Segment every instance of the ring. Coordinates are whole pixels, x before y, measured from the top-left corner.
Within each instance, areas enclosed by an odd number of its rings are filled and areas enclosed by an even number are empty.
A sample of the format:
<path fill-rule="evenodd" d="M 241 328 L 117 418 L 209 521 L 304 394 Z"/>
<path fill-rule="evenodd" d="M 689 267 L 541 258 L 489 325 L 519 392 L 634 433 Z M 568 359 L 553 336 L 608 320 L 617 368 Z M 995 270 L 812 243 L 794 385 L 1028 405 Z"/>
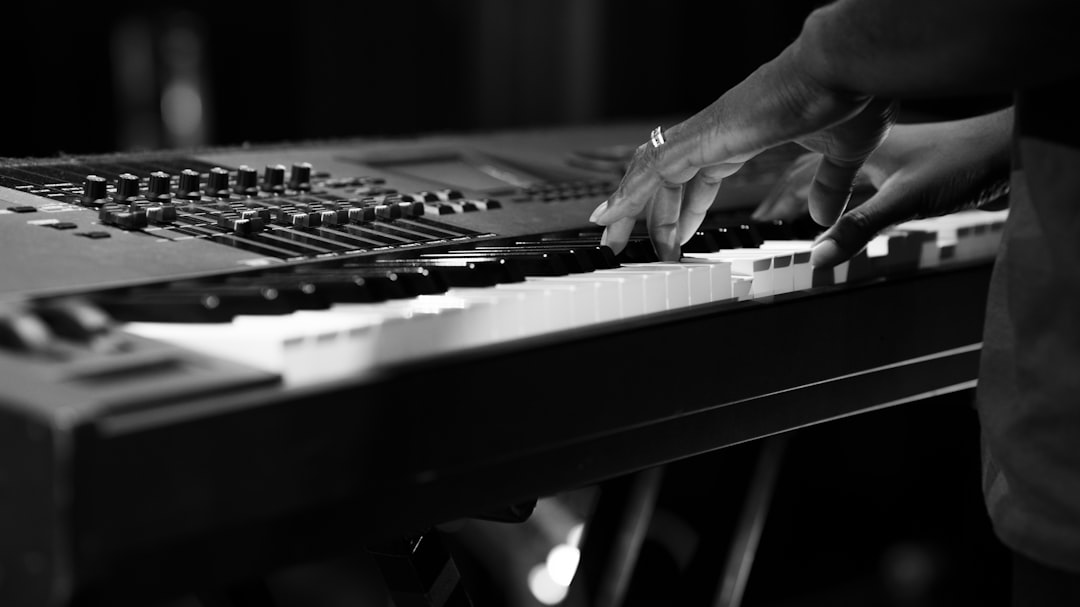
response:
<path fill-rule="evenodd" d="M 661 126 L 656 126 L 652 131 L 650 136 L 650 140 L 653 146 L 658 148 L 666 143 L 666 140 L 663 134 Z"/>

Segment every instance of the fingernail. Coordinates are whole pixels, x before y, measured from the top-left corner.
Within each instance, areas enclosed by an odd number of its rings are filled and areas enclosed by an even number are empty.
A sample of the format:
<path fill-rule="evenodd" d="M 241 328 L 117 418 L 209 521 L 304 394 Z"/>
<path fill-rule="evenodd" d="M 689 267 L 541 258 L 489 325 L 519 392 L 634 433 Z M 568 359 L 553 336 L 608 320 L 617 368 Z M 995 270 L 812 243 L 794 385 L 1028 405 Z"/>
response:
<path fill-rule="evenodd" d="M 841 261 L 842 257 L 842 252 L 834 240 L 826 238 L 814 245 L 811 249 L 811 255 L 810 262 L 813 267 L 830 267 L 835 265 Z"/>
<path fill-rule="evenodd" d="M 608 207 L 607 201 L 605 201 L 598 206 L 596 208 L 589 217 L 589 221 L 595 223 L 599 217 L 603 215 L 606 211 Z"/>
<path fill-rule="evenodd" d="M 607 246 L 608 242 L 608 231 L 609 230 L 605 229 L 602 234 L 601 238 L 600 239 L 600 245 L 603 246 Z"/>

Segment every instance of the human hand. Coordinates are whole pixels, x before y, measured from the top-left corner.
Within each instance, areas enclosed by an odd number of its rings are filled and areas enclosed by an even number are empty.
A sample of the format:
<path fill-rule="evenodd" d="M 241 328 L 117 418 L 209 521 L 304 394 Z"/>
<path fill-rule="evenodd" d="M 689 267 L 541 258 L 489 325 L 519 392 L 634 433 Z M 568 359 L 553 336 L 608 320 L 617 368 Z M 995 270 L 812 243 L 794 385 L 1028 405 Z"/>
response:
<path fill-rule="evenodd" d="M 752 213 L 751 219 L 758 222 L 791 221 L 804 217 L 809 213 L 809 191 L 818 165 L 822 157 L 821 153 L 807 152 L 795 158 L 779 177 Z M 866 169 L 882 152 L 882 148 L 889 144 L 887 139 L 869 159 L 856 176 L 853 187 L 855 191 L 872 187 L 872 183 L 867 174 Z M 849 205 L 857 202 L 856 196 Z M 894 126 L 893 132 L 902 126 Z"/>
<path fill-rule="evenodd" d="M 878 233 L 894 224 L 911 219 L 942 215 L 966 208 L 981 206 L 1001 196 L 1007 188 L 1009 167 L 1009 145 L 1012 121 L 1012 110 L 1003 110 L 993 114 L 950 122 L 896 125 L 884 143 L 867 159 L 858 179 L 875 187 L 877 191 L 863 202 L 848 211 L 820 237 L 812 253 L 811 263 L 816 266 L 829 267 L 847 260 L 862 249 Z M 820 155 L 808 154 L 797 159 L 754 213 L 754 218 L 763 221 L 794 218 L 806 212 L 812 170 Z"/>
<path fill-rule="evenodd" d="M 616 252 L 622 251 L 638 218 L 644 218 L 659 259 L 678 260 L 681 246 L 693 235 L 714 200 L 723 179 L 737 171 L 749 159 L 768 148 L 793 140 L 822 156 L 809 192 L 811 214 L 818 223 L 830 226 L 845 210 L 856 174 L 869 155 L 881 144 L 895 119 L 895 103 L 845 91 L 827 89 L 799 67 L 797 43 L 695 115 L 663 132 L 664 143 L 647 142 L 638 147 L 616 192 L 596 209 L 589 220 L 606 227 L 602 240 Z"/>

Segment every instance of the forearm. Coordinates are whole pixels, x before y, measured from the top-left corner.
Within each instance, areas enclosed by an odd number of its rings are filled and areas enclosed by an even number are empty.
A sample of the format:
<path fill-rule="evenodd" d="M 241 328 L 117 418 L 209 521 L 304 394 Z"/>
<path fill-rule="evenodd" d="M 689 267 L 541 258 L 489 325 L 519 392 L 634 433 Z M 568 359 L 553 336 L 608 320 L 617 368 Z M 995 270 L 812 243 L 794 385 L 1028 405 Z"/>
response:
<path fill-rule="evenodd" d="M 998 93 L 1080 72 L 1073 58 L 1077 46 L 1071 26 L 1072 3 L 1058 0 L 841 0 L 811 13 L 788 55 L 799 70 L 829 89 L 893 98 L 945 96 L 956 94 Z"/>

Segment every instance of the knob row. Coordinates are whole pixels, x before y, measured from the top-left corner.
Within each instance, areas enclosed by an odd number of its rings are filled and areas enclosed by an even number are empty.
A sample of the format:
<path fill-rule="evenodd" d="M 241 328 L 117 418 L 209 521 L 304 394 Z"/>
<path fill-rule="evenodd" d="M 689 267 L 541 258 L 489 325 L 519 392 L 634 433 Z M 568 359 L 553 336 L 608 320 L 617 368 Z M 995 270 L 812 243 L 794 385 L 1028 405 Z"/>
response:
<path fill-rule="evenodd" d="M 312 168 L 309 163 L 293 164 L 286 189 L 285 174 L 286 170 L 283 165 L 266 166 L 261 184 L 256 170 L 245 165 L 237 169 L 235 182 L 230 183 L 232 174 L 226 169 L 217 166 L 209 172 L 204 190 L 200 173 L 190 169 L 184 169 L 179 175 L 175 197 L 172 191 L 172 178 L 168 173 L 157 171 L 150 174 L 145 199 L 151 202 L 165 202 L 173 198 L 198 199 L 204 194 L 213 197 L 226 198 L 233 194 L 244 196 L 255 196 L 261 191 L 276 195 L 285 193 L 287 188 L 294 191 L 310 191 Z M 88 206 L 100 206 L 106 202 L 108 181 L 97 175 L 88 175 L 84 180 L 82 202 Z M 141 197 L 141 179 L 134 174 L 125 173 L 118 176 L 114 201 L 127 202 Z"/>

